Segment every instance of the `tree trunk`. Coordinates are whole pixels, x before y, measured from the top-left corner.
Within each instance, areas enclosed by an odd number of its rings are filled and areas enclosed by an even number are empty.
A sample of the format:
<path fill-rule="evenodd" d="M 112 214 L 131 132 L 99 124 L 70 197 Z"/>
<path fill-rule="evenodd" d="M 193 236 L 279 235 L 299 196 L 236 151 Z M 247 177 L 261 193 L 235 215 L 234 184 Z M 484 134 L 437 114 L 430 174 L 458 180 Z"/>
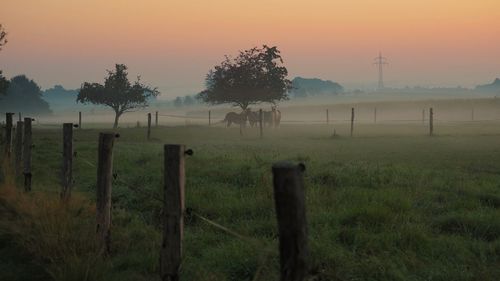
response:
<path fill-rule="evenodd" d="M 116 129 L 118 126 L 118 122 L 120 117 L 122 113 L 118 112 L 116 112 L 115 117 L 113 128 Z"/>

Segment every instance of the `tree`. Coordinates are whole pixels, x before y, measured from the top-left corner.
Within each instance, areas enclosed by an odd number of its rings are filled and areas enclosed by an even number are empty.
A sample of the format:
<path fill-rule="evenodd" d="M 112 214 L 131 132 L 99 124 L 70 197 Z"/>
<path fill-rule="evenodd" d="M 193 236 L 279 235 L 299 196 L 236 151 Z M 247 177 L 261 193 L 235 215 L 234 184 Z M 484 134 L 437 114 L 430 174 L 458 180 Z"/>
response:
<path fill-rule="evenodd" d="M 49 105 L 42 97 L 42 92 L 38 84 L 24 75 L 14 76 L 10 81 L 7 91 L 7 95 L 2 99 L 2 103 L 0 105 L 0 111 L 15 112 L 23 112 L 27 114 L 35 114 L 39 115 L 44 114 L 50 114 L 51 112 Z"/>
<path fill-rule="evenodd" d="M 128 79 L 127 67 L 123 64 L 116 64 L 114 71 L 107 70 L 109 76 L 105 78 L 104 86 L 98 83 L 93 83 L 85 82 L 80 89 L 77 98 L 77 102 L 88 104 L 88 103 L 109 106 L 115 111 L 115 119 L 113 128 L 117 128 L 119 119 L 123 113 L 132 111 L 139 108 L 144 108 L 148 106 L 148 99 L 151 98 L 156 97 L 159 93 L 156 88 L 152 88 L 141 83 L 140 80 L 140 76 L 132 85 Z"/>
<path fill-rule="evenodd" d="M 3 76 L 1 69 L 0 71 L 0 95 L 4 95 L 6 93 L 8 86 L 9 88 L 9 83 L 7 79 Z M 2 25 L 0 23 L 0 50 L 2 50 L 2 47 L 7 43 L 7 39 L 6 38 L 7 34 L 4 29 Z"/>
<path fill-rule="evenodd" d="M 278 101 L 288 98 L 287 93 L 292 88 L 291 81 L 287 79 L 288 71 L 283 65 L 283 60 L 277 47 L 269 47 L 264 44 L 262 48 L 255 47 L 251 49 L 240 52 L 237 58 L 231 59 L 228 57 L 219 65 L 215 66 L 213 70 L 210 70 L 206 77 L 206 89 L 197 95 L 198 99 L 210 104 L 217 104 L 230 103 L 234 106 L 238 106 L 245 110 L 249 105 L 264 102 L 275 103 Z"/>
<path fill-rule="evenodd" d="M 1 69 L 0 72 L 0 95 L 5 95 L 9 86 L 9 82 L 3 75 Z"/>
<path fill-rule="evenodd" d="M 185 96 L 184 98 L 183 105 L 186 106 L 190 106 L 194 105 L 195 101 L 193 98 L 194 97 L 189 96 Z"/>
<path fill-rule="evenodd" d="M 5 30 L 2 25 L 1 23 L 0 25 L 0 50 L 2 50 L 2 47 L 8 42 L 7 39 L 7 34 Z"/>
<path fill-rule="evenodd" d="M 174 107 L 181 107 L 183 104 L 182 98 L 180 97 L 176 97 L 174 101 L 173 102 Z"/>

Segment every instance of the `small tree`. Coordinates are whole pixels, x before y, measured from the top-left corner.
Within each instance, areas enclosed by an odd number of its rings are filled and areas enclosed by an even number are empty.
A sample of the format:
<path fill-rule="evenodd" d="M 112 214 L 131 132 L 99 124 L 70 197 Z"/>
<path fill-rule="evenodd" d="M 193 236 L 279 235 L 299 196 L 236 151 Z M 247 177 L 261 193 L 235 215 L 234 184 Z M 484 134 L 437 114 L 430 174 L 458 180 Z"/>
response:
<path fill-rule="evenodd" d="M 6 93 L 7 89 L 9 86 L 9 82 L 3 75 L 1 69 L 0 72 L 0 95 L 4 95 Z M 2 25 L 0 23 L 0 50 L 2 50 L 2 47 L 7 43 L 7 39 L 6 38 L 7 34 L 4 29 Z"/>
<path fill-rule="evenodd" d="M 291 81 L 287 79 L 288 71 L 283 65 L 283 60 L 277 47 L 269 47 L 265 45 L 261 48 L 256 47 L 242 52 L 236 58 L 232 59 L 228 57 L 219 65 L 210 70 L 206 78 L 206 89 L 197 95 L 199 99 L 210 104 L 217 104 L 230 103 L 245 110 L 249 105 L 264 102 L 276 103 L 276 102 L 287 98 L 288 91 L 292 88 Z"/>
<path fill-rule="evenodd" d="M 77 98 L 77 102 L 109 106 L 115 111 L 115 118 L 113 128 L 117 128 L 119 119 L 123 113 L 133 111 L 133 109 L 144 108 L 148 106 L 148 99 L 152 97 L 156 97 L 159 93 L 156 88 L 152 88 L 141 83 L 139 76 L 136 81 L 132 85 L 128 79 L 127 67 L 123 64 L 116 64 L 115 71 L 108 70 L 108 75 L 105 79 L 104 85 L 97 83 L 93 83 L 85 82 L 80 89 Z"/>
<path fill-rule="evenodd" d="M 0 50 L 2 50 L 2 48 L 7 42 L 7 34 L 5 30 L 2 25 L 1 23 L 0 26 Z"/>

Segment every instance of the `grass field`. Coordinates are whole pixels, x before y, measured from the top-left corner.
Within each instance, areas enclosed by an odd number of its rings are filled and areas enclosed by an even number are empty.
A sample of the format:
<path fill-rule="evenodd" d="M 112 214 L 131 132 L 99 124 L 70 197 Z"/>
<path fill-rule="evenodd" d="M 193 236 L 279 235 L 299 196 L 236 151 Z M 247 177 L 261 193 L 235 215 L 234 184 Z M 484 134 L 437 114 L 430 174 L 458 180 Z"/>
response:
<path fill-rule="evenodd" d="M 157 279 L 160 237 L 163 143 L 182 143 L 193 149 L 195 154 L 186 160 L 186 205 L 197 213 L 251 239 L 241 240 L 190 215 L 186 219 L 184 253 L 181 280 L 278 280 L 277 228 L 273 202 L 271 166 L 274 161 L 287 160 L 304 163 L 310 248 L 310 280 L 500 280 L 500 121 L 460 123 L 436 123 L 434 137 L 427 136 L 428 130 L 424 124 L 361 124 L 356 126 L 354 138 L 348 136 L 349 129 L 346 124 L 324 125 L 285 125 L 276 131 L 266 130 L 264 140 L 258 139 L 258 129 L 247 129 L 242 138 L 238 129 L 198 126 L 153 128 L 152 141 L 147 142 L 145 128 L 122 129 L 115 145 L 114 166 L 117 177 L 113 184 L 113 202 L 112 255 L 105 259 L 98 258 L 93 245 L 93 205 L 95 185 L 98 130 L 75 130 L 75 199 L 70 208 L 57 203 L 62 150 L 61 129 L 34 129 L 33 193 L 28 195 L 16 192 L 4 174 L 0 205 L 0 262 L 0 280 L 153 280 Z M 18 273 L 27 271 L 39 279 Z M 338 135 L 332 139 L 333 126 Z"/>

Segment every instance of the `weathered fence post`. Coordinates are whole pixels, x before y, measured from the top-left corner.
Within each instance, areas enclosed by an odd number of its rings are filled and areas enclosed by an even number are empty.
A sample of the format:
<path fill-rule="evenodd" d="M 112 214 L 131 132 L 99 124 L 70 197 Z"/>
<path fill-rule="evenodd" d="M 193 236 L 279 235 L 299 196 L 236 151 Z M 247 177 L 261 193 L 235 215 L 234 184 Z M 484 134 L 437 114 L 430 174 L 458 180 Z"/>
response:
<path fill-rule="evenodd" d="M 279 244 L 281 281 L 299 281 L 304 280 L 307 274 L 307 258 L 308 254 L 307 229 L 307 225 L 305 207 L 305 200 L 302 174 L 305 168 L 303 165 L 295 165 L 289 162 L 280 162 L 274 164 L 272 168 L 273 176 L 274 194 L 274 198 L 279 230 Z"/>
<path fill-rule="evenodd" d="M 430 129 L 429 134 L 431 136 L 433 136 L 433 110 L 432 106 L 429 110 L 429 131 Z"/>
<path fill-rule="evenodd" d="M 158 127 L 158 111 L 156 111 L 155 114 L 155 127 Z"/>
<path fill-rule="evenodd" d="M 208 113 L 208 125 L 211 126 L 211 110 L 209 110 Z"/>
<path fill-rule="evenodd" d="M 259 125 L 260 137 L 262 140 L 263 136 L 263 110 L 261 109 L 259 109 Z"/>
<path fill-rule="evenodd" d="M 151 134 L 151 113 L 148 113 L 148 123 L 147 136 L 147 140 L 150 140 Z"/>
<path fill-rule="evenodd" d="M 63 123 L 63 152 L 62 175 L 62 187 L 60 196 L 62 200 L 66 200 L 70 198 L 73 178 L 72 179 L 73 155 L 73 123 Z"/>
<path fill-rule="evenodd" d="M 32 120 L 34 119 L 27 117 L 29 118 L 24 118 L 24 130 L 23 153 L 23 159 L 24 165 L 23 169 L 24 177 L 24 188 L 26 192 L 31 191 L 32 179 L 31 167 L 32 157 L 31 153 L 33 145 L 32 144 Z"/>
<path fill-rule="evenodd" d="M 353 135 L 354 123 L 355 113 L 354 108 L 352 108 L 351 111 L 351 119 L 350 134 L 351 138 Z"/>
<path fill-rule="evenodd" d="M 79 115 L 78 128 L 81 129 L 82 129 L 82 113 L 80 110 Z"/>
<path fill-rule="evenodd" d="M 113 149 L 115 137 L 115 134 L 111 133 L 99 133 L 99 140 L 98 162 L 97 173 L 97 181 L 96 204 L 96 232 L 98 241 L 100 244 L 101 250 L 105 253 L 110 253 L 110 236 L 111 214 L 111 200 L 113 161 Z"/>
<path fill-rule="evenodd" d="M 329 111 L 330 110 L 326 109 L 326 120 L 327 126 L 329 123 Z"/>
<path fill-rule="evenodd" d="M 183 216 L 185 207 L 184 200 L 185 171 L 184 167 L 185 159 L 185 154 L 193 154 L 190 150 L 186 151 L 184 145 L 164 145 L 164 199 L 163 212 L 164 216 L 163 221 L 163 240 L 160 253 L 160 273 L 162 281 L 178 281 L 182 254 L 183 224 Z"/>
<path fill-rule="evenodd" d="M 376 125 L 377 121 L 377 109 L 375 106 L 374 111 L 374 122 Z"/>
<path fill-rule="evenodd" d="M 5 140 L 4 155 L 5 159 L 10 159 L 11 155 L 12 147 L 12 137 L 13 121 L 13 117 L 14 113 L 6 113 L 6 124 L 5 129 L 6 133 L 5 136 Z"/>
<path fill-rule="evenodd" d="M 19 121 L 17 122 L 16 133 L 15 154 L 15 164 L 16 175 L 18 176 L 22 174 L 22 163 L 23 147 L 24 123 L 23 121 Z"/>

